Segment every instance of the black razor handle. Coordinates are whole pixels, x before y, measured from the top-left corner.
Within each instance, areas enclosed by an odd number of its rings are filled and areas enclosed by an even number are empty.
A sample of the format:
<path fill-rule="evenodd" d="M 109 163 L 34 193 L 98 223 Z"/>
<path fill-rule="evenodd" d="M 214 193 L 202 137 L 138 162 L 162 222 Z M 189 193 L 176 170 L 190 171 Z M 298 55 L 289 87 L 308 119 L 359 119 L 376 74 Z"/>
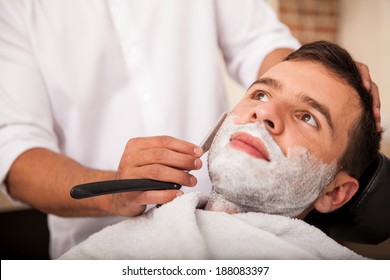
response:
<path fill-rule="evenodd" d="M 79 199 L 109 194 L 124 192 L 142 191 L 157 190 L 180 189 L 181 185 L 173 183 L 167 182 L 158 181 L 149 179 L 122 179 L 120 180 L 113 180 L 94 182 L 82 184 L 75 186 L 71 189 L 70 194 L 72 198 Z"/>

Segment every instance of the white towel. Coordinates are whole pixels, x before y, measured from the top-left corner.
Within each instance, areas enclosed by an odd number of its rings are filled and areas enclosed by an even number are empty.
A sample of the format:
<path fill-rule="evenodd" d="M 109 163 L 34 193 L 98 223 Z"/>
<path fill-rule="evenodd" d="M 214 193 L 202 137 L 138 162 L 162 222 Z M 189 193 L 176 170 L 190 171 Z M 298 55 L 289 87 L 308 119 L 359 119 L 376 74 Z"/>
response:
<path fill-rule="evenodd" d="M 245 213 L 232 215 L 222 212 L 205 211 L 197 208 L 203 207 L 208 198 L 201 193 L 193 192 L 177 198 L 173 201 L 150 211 L 146 214 L 135 218 L 129 218 L 117 224 L 107 227 L 99 232 L 92 235 L 85 241 L 68 251 L 61 259 L 363 259 L 363 257 L 340 245 L 327 236 L 323 232 L 301 220 L 281 216 L 258 213 Z"/>

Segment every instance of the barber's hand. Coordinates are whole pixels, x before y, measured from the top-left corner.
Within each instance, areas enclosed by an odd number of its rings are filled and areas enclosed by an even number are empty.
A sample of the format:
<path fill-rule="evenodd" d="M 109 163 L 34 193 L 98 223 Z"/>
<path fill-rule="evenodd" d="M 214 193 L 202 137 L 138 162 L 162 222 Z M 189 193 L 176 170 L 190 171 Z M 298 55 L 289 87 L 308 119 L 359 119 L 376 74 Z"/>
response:
<path fill-rule="evenodd" d="M 156 136 L 154 137 L 136 138 L 129 140 L 121 159 L 118 170 L 116 174 L 116 179 L 126 179 L 137 178 L 150 179 L 168 182 L 173 182 L 181 185 L 190 186 L 195 186 L 198 180 L 192 175 L 183 170 L 196 170 L 202 168 L 202 161 L 199 159 L 203 152 L 201 148 L 193 144 L 168 136 Z M 135 216 L 141 214 L 144 210 L 147 204 L 162 204 L 170 201 L 184 193 L 180 190 L 160 190 L 156 191 L 128 192 L 106 196 L 104 203 L 108 203 L 108 212 L 116 215 L 129 216 Z"/>
<path fill-rule="evenodd" d="M 372 81 L 369 71 L 369 68 L 364 64 L 360 62 L 356 62 L 356 66 L 357 65 L 361 75 L 362 76 L 363 84 L 367 90 L 371 92 L 373 99 L 373 112 L 376 122 L 377 131 L 379 132 L 381 129 L 381 123 L 380 108 L 381 106 L 379 92 L 377 85 Z"/>

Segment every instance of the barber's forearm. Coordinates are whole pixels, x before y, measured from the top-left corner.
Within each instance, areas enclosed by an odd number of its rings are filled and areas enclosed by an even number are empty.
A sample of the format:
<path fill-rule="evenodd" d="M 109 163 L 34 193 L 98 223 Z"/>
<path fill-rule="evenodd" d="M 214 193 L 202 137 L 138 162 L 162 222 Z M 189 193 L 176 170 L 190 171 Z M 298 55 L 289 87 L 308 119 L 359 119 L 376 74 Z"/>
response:
<path fill-rule="evenodd" d="M 280 62 L 288 55 L 294 51 L 293 49 L 284 48 L 280 48 L 273 51 L 266 56 L 261 65 L 259 69 L 258 76 L 259 77 L 260 77 L 267 71 L 272 67 Z"/>
<path fill-rule="evenodd" d="M 81 165 L 75 161 L 63 155 L 55 153 L 45 149 L 37 148 L 26 151 L 14 162 L 7 178 L 7 182 L 8 190 L 11 196 L 32 206 L 44 212 L 50 213 L 62 216 L 99 216 L 106 215 L 104 208 L 106 202 L 104 201 L 105 197 L 98 197 L 89 199 L 75 200 L 70 197 L 69 192 L 73 185 L 91 181 L 114 179 L 116 172 L 102 171 L 89 169 Z"/>

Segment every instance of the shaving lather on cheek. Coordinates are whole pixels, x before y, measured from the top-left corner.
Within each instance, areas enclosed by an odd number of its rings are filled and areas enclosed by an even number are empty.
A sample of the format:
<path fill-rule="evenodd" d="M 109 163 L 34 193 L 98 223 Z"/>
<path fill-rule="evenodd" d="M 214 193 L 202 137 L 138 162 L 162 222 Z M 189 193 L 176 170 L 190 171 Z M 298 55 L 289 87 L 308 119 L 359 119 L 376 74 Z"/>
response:
<path fill-rule="evenodd" d="M 302 213 L 324 190 L 334 178 L 336 171 L 336 164 L 325 164 L 314 156 L 304 147 L 289 148 L 285 156 L 264 125 L 256 123 L 241 124 L 237 125 L 233 122 L 234 116 L 228 116 L 215 138 L 209 153 L 208 164 L 210 176 L 213 185 L 213 189 L 210 201 L 206 207 L 211 210 L 220 210 L 233 213 L 242 212 L 261 212 L 295 217 Z M 249 147 L 245 153 L 238 145 L 232 147 L 231 140 L 233 135 L 248 135 L 259 148 L 261 156 L 256 156 Z"/>

